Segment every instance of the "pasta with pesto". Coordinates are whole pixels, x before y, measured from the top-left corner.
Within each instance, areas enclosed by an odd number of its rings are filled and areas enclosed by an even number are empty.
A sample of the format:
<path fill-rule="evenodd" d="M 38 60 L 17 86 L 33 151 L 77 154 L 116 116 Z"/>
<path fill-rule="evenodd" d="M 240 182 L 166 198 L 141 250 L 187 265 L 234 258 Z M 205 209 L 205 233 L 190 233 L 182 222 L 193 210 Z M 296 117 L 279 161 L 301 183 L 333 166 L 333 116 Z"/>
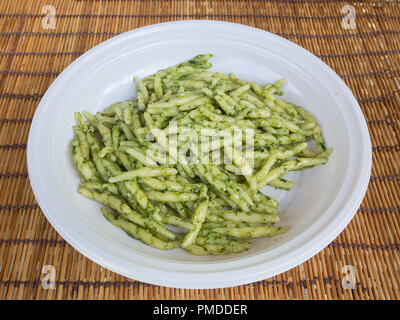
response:
<path fill-rule="evenodd" d="M 138 96 L 133 100 L 117 102 L 94 115 L 86 111 L 74 113 L 77 124 L 73 128 L 75 136 L 72 142 L 73 161 L 80 172 L 82 182 L 77 192 L 104 205 L 102 212 L 107 221 L 126 232 L 130 236 L 158 249 L 168 250 L 180 247 L 193 255 L 219 255 L 244 252 L 251 247 L 251 239 L 276 236 L 289 230 L 286 226 L 278 226 L 279 220 L 278 202 L 259 190 L 266 186 L 289 191 L 295 185 L 284 177 L 290 171 L 296 171 L 327 163 L 332 150 L 327 148 L 319 125 L 313 115 L 301 107 L 282 99 L 284 80 L 264 85 L 240 79 L 234 75 L 210 71 L 212 54 L 202 54 L 191 59 L 159 71 L 142 79 L 134 77 Z"/>

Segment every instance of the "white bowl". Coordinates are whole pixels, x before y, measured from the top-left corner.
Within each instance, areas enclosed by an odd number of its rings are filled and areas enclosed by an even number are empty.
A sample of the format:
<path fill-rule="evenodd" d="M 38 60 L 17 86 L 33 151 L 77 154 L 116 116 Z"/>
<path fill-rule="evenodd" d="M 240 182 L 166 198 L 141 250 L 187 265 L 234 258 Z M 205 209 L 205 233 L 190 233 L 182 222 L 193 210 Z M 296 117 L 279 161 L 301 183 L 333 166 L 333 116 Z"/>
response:
<path fill-rule="evenodd" d="M 244 284 L 270 277 L 292 268 L 310 258 L 330 243 L 350 221 L 359 206 L 367 188 L 371 167 L 371 145 L 368 130 L 361 110 L 351 92 L 339 77 L 325 64 L 309 52 L 289 41 L 265 31 L 237 24 L 212 21 L 180 21 L 149 26 L 124 33 L 102 43 L 75 60 L 52 84 L 42 99 L 33 119 L 28 140 L 28 165 L 30 181 L 37 200 L 46 217 L 63 238 L 81 253 L 102 266 L 127 277 L 152 284 L 184 288 L 214 288 Z M 335 149 L 327 165 L 292 174 L 296 186 L 289 192 L 269 192 L 280 201 L 281 224 L 290 226 L 290 231 L 280 236 L 255 240 L 250 251 L 235 255 L 199 257 L 191 255 L 179 248 L 169 251 L 159 251 L 131 238 L 105 220 L 100 211 L 100 205 L 77 194 L 79 176 L 72 159 L 70 144 L 73 136 L 74 112 L 85 110 L 95 113 L 113 102 L 135 97 L 134 75 L 143 77 L 201 53 L 214 53 L 212 70 L 228 73 L 233 72 L 239 77 L 264 84 L 284 78 L 288 81 L 284 88 L 286 99 L 304 107 L 315 115 L 320 124 L 328 146 Z"/>

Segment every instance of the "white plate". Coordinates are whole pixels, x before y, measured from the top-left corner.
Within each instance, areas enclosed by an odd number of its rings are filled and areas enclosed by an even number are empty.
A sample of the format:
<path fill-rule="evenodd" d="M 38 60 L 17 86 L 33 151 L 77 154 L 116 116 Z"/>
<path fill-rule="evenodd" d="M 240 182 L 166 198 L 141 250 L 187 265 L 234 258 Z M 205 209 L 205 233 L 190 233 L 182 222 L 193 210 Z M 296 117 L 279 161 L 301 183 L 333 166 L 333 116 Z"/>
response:
<path fill-rule="evenodd" d="M 36 112 L 30 130 L 27 155 L 30 181 L 37 200 L 46 217 L 63 238 L 81 253 L 97 263 L 115 272 L 134 279 L 152 284 L 184 288 L 214 288 L 244 284 L 270 277 L 292 268 L 310 258 L 331 242 L 348 223 L 359 206 L 367 188 L 371 166 L 371 145 L 368 130 L 360 108 L 352 94 L 340 78 L 324 63 L 309 52 L 289 41 L 267 32 L 242 25 L 215 21 L 180 21 L 149 26 L 124 33 L 104 42 L 82 55 L 60 74 L 44 95 Z M 282 236 L 256 240 L 249 251 L 236 255 L 212 257 L 195 257 L 178 248 L 170 251 L 159 251 L 129 237 L 106 221 L 100 213 L 100 205 L 77 194 L 79 177 L 72 160 L 70 145 L 73 135 L 74 111 L 87 110 L 94 113 L 114 102 L 134 97 L 136 90 L 132 80 L 134 75 L 142 77 L 196 55 L 209 52 L 215 54 L 211 61 L 215 71 L 234 72 L 237 76 L 264 84 L 284 77 L 287 81 L 284 90 L 286 99 L 303 106 L 314 115 L 320 123 L 328 146 L 335 150 L 328 164 L 293 174 L 296 185 L 290 192 L 280 192 L 273 194 L 281 203 L 281 224 L 291 226 L 290 231 Z"/>

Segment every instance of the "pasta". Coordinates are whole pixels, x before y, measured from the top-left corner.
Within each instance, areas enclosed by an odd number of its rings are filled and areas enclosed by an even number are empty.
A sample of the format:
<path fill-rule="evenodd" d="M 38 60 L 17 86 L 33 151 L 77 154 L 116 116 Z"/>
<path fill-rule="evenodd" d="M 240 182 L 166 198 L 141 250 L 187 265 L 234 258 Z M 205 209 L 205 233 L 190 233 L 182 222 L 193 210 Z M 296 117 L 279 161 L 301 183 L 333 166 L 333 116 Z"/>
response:
<path fill-rule="evenodd" d="M 279 218 L 278 202 L 259 191 L 266 185 L 289 191 L 293 186 L 293 182 L 283 178 L 286 173 L 326 164 L 332 151 L 326 147 L 321 130 L 315 118 L 303 108 L 280 98 L 283 93 L 284 80 L 262 86 L 257 83 L 237 78 L 235 75 L 209 71 L 211 54 L 204 54 L 160 71 L 143 79 L 134 76 L 137 89 L 137 99 L 114 103 L 95 115 L 86 111 L 74 113 L 77 124 L 73 128 L 75 136 L 72 142 L 73 160 L 83 179 L 78 191 L 81 195 L 103 204 L 102 213 L 109 222 L 134 238 L 157 249 L 168 250 L 180 247 L 194 255 L 217 255 L 243 252 L 251 247 L 250 239 L 275 236 L 288 231 L 287 227 L 277 225 Z"/>

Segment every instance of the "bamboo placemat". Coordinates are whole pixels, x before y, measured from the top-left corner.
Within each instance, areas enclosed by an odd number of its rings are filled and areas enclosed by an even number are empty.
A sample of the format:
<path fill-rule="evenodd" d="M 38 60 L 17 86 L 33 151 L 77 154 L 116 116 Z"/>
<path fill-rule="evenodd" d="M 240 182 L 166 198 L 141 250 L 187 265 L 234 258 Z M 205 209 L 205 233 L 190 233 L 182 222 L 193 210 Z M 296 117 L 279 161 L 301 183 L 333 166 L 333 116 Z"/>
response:
<path fill-rule="evenodd" d="M 2 0 L 0 4 L 0 265 L 0 299 L 399 299 L 400 267 L 400 186 L 400 3 L 396 1 L 312 1 L 234 0 L 216 1 L 198 0 L 184 1 L 178 0 L 160 1 L 134 0 L 111 1 L 89 0 L 74 1 L 48 0 L 28 0 L 24 1 Z M 119 33 L 146 25 L 180 19 L 212 19 L 230 21 L 245 24 L 269 31 L 295 42 L 317 55 L 336 71 L 353 91 L 366 118 L 373 145 L 373 166 L 369 187 L 365 198 L 351 223 L 327 248 L 301 265 L 275 277 L 244 286 L 211 290 L 185 290 L 154 286 L 128 279 L 103 268 L 81 255 L 65 242 L 50 225 L 36 203 L 27 175 L 26 146 L 30 125 L 36 108 L 43 94 L 60 72 L 80 55 L 99 43 Z M 355 29 L 343 29 L 342 22 L 346 14 L 345 4 L 355 9 Z M 53 266 L 55 273 L 55 289 L 44 289 L 42 280 L 51 269 L 42 269 L 47 265 Z M 43 20 L 47 4 L 55 9 L 55 29 L 46 29 L 42 26 L 52 27 L 50 20 Z"/>

